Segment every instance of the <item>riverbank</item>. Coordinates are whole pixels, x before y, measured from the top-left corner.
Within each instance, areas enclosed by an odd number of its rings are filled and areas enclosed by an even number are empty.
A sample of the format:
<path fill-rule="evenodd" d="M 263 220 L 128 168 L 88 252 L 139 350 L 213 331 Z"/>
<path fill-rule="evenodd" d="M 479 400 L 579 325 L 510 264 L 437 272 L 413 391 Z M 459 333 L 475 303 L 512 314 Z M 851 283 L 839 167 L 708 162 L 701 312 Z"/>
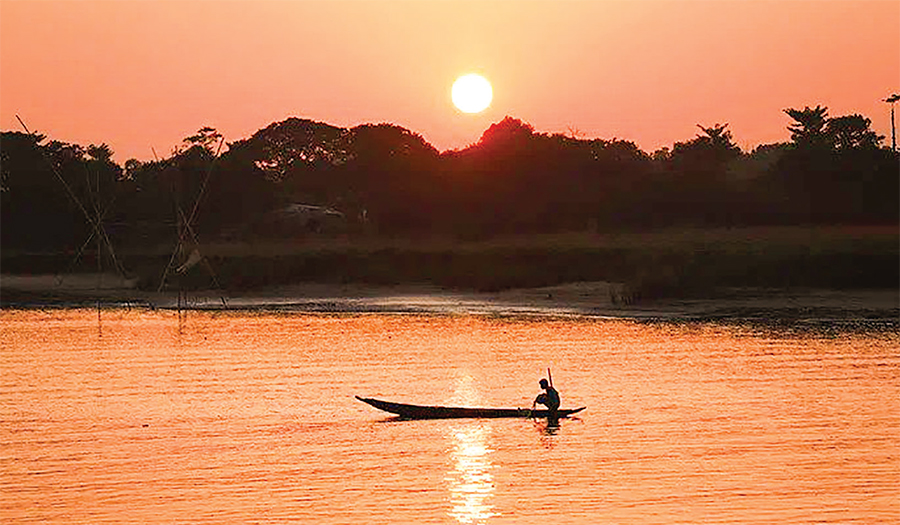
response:
<path fill-rule="evenodd" d="M 570 283 L 545 287 L 517 288 L 494 292 L 463 291 L 416 284 L 384 286 L 349 284 L 298 284 L 259 289 L 251 292 L 234 293 L 212 290 L 192 291 L 183 293 L 146 291 L 134 288 L 133 284 L 110 275 L 58 278 L 54 276 L 4 276 L 0 277 L 0 302 L 3 308 L 24 308 L 93 307 L 204 310 L 253 310 L 328 313 L 396 313 L 400 314 L 584 316 L 650 320 L 728 320 L 773 323 L 817 322 L 862 320 L 900 324 L 900 291 L 887 289 L 857 289 L 853 290 L 730 288 L 705 297 L 656 299 L 624 304 L 619 298 L 623 284 L 598 281 Z"/>
<path fill-rule="evenodd" d="M 628 304 L 667 298 L 702 298 L 727 288 L 788 289 L 816 288 L 845 290 L 900 287 L 898 226 L 877 226 L 777 227 L 659 230 L 644 232 L 601 233 L 581 232 L 537 235 L 513 235 L 479 240 L 442 237 L 398 238 L 371 236 L 313 236 L 271 241 L 235 242 L 211 242 L 187 248 L 180 258 L 172 258 L 172 246 L 124 246 L 117 253 L 122 272 L 141 290 L 167 289 L 197 291 L 220 288 L 235 294 L 255 293 L 259 290 L 307 283 L 348 284 L 379 287 L 426 283 L 442 289 L 493 293 L 513 289 L 550 287 L 577 282 L 621 282 L 616 300 Z M 111 261 L 97 261 L 96 253 L 26 252 L 4 249 L 0 258 L 4 274 L 33 275 L 96 271 L 99 263 L 111 270 Z"/>
<path fill-rule="evenodd" d="M 172 265 L 171 247 L 132 247 L 118 252 L 127 276 L 91 273 L 91 254 L 80 257 L 83 268 L 74 268 L 72 253 L 31 253 L 3 250 L 0 301 L 3 307 L 47 308 L 56 306 L 137 305 L 152 308 L 244 308 L 339 312 L 396 312 L 581 315 L 635 318 L 782 319 L 897 319 L 900 287 L 898 226 L 882 226 L 780 227 L 663 230 L 646 232 L 519 235 L 477 240 L 432 237 L 417 239 L 368 236 L 317 236 L 275 241 L 206 243 L 191 252 L 203 256 L 203 264 L 182 265 L 183 272 L 162 271 Z"/>

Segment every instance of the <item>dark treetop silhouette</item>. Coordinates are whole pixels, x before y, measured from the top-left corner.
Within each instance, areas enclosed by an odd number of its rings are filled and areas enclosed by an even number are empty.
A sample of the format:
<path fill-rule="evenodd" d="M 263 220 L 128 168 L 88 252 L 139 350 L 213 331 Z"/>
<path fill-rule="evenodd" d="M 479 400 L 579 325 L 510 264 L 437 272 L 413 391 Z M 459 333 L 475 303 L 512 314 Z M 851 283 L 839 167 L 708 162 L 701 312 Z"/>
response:
<path fill-rule="evenodd" d="M 65 144 L 35 133 L 2 132 L 1 149 L 0 210 L 4 264 L 12 267 L 16 253 L 71 253 L 92 229 L 48 165 L 47 158 L 79 199 L 100 204 L 112 243 L 126 250 L 171 243 L 177 227 L 177 207 L 197 202 L 195 233 L 201 240 L 274 238 L 295 239 L 313 229 L 392 236 L 434 234 L 480 239 L 495 235 L 587 231 L 614 231 L 678 226 L 728 226 L 814 224 L 896 224 L 899 213 L 898 154 L 883 146 L 883 137 L 872 131 L 870 120 L 860 115 L 829 117 L 825 107 L 787 109 L 791 142 L 760 146 L 746 153 L 738 148 L 726 123 L 699 127 L 699 135 L 649 154 L 628 140 L 588 139 L 539 132 L 523 121 L 509 117 L 490 126 L 474 145 L 440 153 L 416 133 L 392 124 L 366 124 L 348 129 L 294 117 L 270 125 L 247 138 L 228 143 L 219 157 L 213 149 L 220 136 L 214 128 L 203 127 L 165 158 L 146 162 L 131 159 L 117 166 L 108 146 Z M 336 212 L 331 223 L 276 211 L 311 203 Z M 42 265 L 31 259 L 29 271 L 40 271 Z M 47 262 L 48 270 L 58 271 L 59 264 Z M 209 172 L 209 185 L 201 191 Z"/>

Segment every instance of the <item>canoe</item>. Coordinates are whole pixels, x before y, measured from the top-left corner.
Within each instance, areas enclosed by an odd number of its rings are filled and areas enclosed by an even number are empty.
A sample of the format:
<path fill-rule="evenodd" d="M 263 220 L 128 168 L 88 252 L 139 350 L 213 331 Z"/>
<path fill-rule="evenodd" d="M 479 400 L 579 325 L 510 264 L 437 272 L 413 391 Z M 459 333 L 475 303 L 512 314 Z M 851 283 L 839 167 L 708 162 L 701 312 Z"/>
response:
<path fill-rule="evenodd" d="M 438 419 L 461 418 L 547 418 L 550 412 L 546 409 L 534 410 L 527 408 L 472 408 L 416 405 L 390 402 L 376 399 L 354 396 L 359 400 L 376 408 L 399 416 L 405 419 Z M 574 409 L 560 409 L 556 411 L 556 418 L 564 418 L 584 410 L 586 406 Z"/>

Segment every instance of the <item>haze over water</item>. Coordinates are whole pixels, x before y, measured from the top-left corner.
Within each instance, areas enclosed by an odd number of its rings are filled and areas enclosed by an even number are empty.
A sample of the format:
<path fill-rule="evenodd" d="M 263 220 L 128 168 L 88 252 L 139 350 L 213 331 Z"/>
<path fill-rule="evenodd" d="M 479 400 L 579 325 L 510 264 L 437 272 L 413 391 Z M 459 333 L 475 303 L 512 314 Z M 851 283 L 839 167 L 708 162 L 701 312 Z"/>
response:
<path fill-rule="evenodd" d="M 48 311 L 1 311 L 0 520 L 6 523 L 188 522 L 193 523 L 308 521 L 319 523 L 884 523 L 900 521 L 900 351 L 896 330 L 814 331 L 769 330 L 711 324 L 651 324 L 610 320 L 465 316 L 268 314 L 242 312 L 177 314 L 142 310 L 104 310 L 99 326 L 97 311 L 67 309 Z M 566 420 L 555 430 L 531 420 L 397 421 L 353 399 L 354 394 L 410 403 L 508 407 L 529 406 L 549 365 L 565 407 L 588 406 L 579 419 Z"/>

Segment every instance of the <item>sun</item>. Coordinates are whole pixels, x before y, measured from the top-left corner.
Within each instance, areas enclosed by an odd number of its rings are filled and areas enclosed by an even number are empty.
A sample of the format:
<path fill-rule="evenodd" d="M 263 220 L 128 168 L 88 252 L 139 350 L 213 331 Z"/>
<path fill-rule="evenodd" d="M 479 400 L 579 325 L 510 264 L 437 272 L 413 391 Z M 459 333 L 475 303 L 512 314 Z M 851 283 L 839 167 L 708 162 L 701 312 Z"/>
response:
<path fill-rule="evenodd" d="M 465 113 L 478 113 L 486 109 L 490 104 L 492 99 L 493 93 L 491 85 L 483 76 L 473 73 L 464 75 L 457 78 L 452 87 L 451 94 L 452 100 L 455 106 L 461 111 Z"/>

